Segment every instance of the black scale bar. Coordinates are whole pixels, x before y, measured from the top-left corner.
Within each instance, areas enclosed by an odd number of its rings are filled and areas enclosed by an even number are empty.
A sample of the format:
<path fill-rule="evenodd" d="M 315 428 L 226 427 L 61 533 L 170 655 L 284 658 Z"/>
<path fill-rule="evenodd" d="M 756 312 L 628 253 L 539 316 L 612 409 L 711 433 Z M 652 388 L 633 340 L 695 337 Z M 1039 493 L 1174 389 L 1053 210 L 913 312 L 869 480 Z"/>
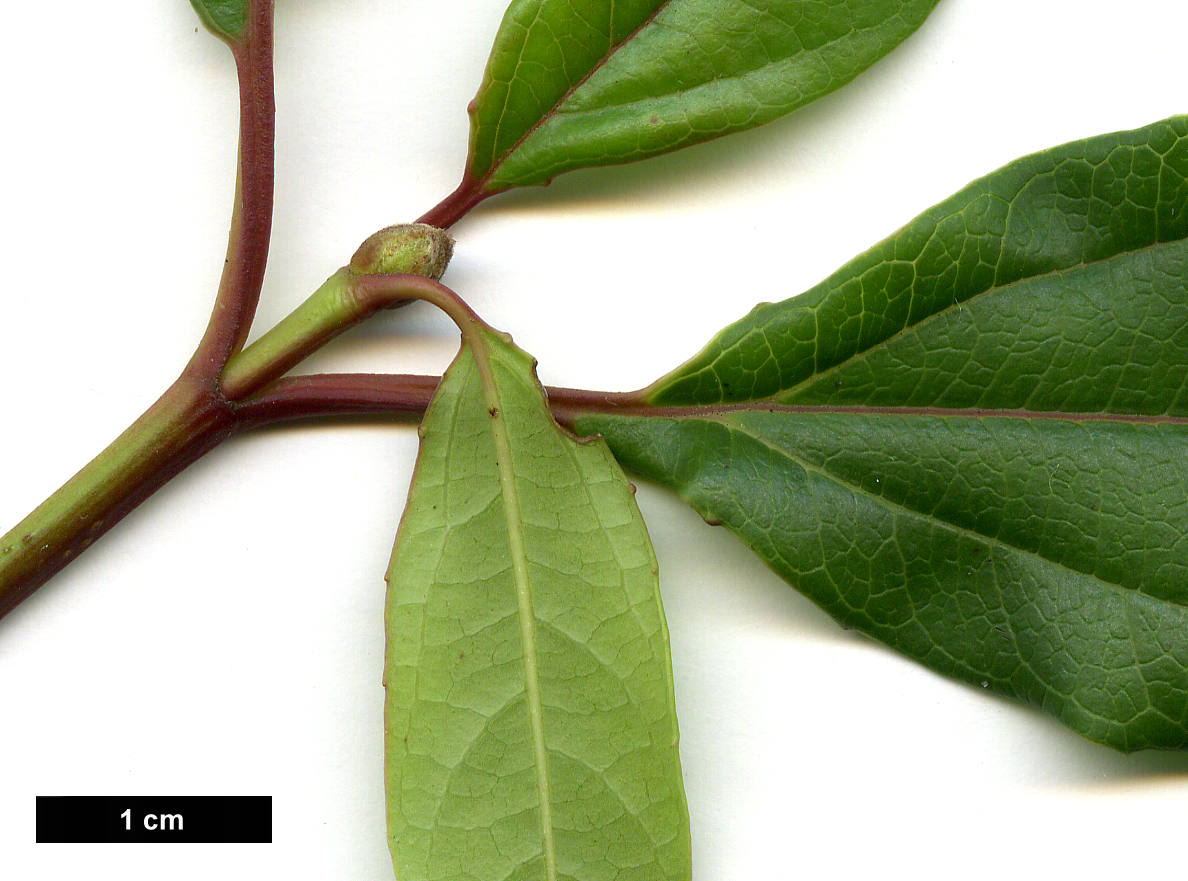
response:
<path fill-rule="evenodd" d="M 106 843 L 129 842 L 224 843 L 272 843 L 272 796 L 145 796 L 123 797 L 101 796 L 36 796 L 36 843 Z"/>

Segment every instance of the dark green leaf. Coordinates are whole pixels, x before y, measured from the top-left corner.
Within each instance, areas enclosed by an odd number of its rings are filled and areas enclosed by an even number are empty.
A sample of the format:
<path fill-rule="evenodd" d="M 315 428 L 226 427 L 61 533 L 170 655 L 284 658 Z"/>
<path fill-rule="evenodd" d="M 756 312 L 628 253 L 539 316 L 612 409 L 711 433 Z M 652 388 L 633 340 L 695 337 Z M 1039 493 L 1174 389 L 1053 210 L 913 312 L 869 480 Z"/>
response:
<path fill-rule="evenodd" d="M 667 631 L 659 599 L 655 556 L 628 484 L 602 441 L 579 443 L 553 423 L 528 356 L 493 333 L 475 333 L 444 378 L 426 416 L 415 477 L 389 572 L 386 728 L 387 788 L 392 855 L 400 881 L 464 878 L 480 881 L 617 878 L 623 881 L 689 881 L 690 857 L 688 818 L 681 778 Z"/>
<path fill-rule="evenodd" d="M 799 298 L 759 308 L 717 337 L 700 355 L 647 390 L 648 401 L 672 409 L 638 417 L 593 415 L 578 420 L 580 431 L 603 433 L 620 460 L 676 489 L 708 519 L 730 527 L 779 573 L 837 618 L 938 671 L 1039 705 L 1085 736 L 1123 750 L 1188 747 L 1188 118 L 1178 117 L 1135 131 L 1101 136 L 1024 158 L 966 187 Z"/>
<path fill-rule="evenodd" d="M 205 27 L 226 42 L 236 42 L 246 24 L 249 0 L 191 0 L 192 5 Z"/>
<path fill-rule="evenodd" d="M 482 85 L 472 106 L 471 146 L 466 178 L 470 187 L 487 194 L 513 187 L 545 183 L 563 171 L 637 160 L 766 123 L 812 101 L 850 81 L 910 35 L 926 17 L 938 0 L 830 0 L 810 3 L 787 0 L 513 0 L 498 33 Z"/>

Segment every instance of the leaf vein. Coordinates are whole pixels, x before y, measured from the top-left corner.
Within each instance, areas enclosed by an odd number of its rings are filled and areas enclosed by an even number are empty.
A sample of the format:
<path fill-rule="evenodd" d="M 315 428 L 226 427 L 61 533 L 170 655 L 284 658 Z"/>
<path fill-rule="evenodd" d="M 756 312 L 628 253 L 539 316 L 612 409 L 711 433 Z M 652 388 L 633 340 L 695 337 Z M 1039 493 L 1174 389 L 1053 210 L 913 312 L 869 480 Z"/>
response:
<path fill-rule="evenodd" d="M 814 473 L 848 491 L 860 495 L 877 504 L 881 504 L 891 510 L 914 517 L 932 517 L 947 528 L 979 541 L 984 541 L 1002 550 L 1011 552 L 1050 566 L 1056 566 L 1076 575 L 1092 581 L 1112 591 L 1117 591 L 1127 598 L 1142 600 L 1154 610 L 1171 600 L 1160 600 L 1118 583 L 1101 578 L 1093 574 L 1070 568 L 1033 551 L 1015 545 L 998 538 L 982 534 L 974 530 L 908 507 L 880 495 L 875 495 L 863 487 L 817 466 L 739 424 L 725 419 L 717 419 L 729 430 L 737 431 L 758 443 L 794 462 L 808 472 Z"/>

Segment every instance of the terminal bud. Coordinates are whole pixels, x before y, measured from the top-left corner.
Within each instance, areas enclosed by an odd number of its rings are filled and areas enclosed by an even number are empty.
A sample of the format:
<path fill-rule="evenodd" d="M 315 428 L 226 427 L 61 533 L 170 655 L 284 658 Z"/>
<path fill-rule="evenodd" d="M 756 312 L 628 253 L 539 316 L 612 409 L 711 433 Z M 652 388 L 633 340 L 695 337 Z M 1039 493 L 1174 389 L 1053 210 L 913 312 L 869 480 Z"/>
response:
<path fill-rule="evenodd" d="M 349 269 L 356 274 L 413 274 L 437 280 L 442 276 L 452 256 L 454 241 L 444 230 L 431 225 L 414 223 L 390 226 L 375 233 L 366 239 L 351 258 Z"/>

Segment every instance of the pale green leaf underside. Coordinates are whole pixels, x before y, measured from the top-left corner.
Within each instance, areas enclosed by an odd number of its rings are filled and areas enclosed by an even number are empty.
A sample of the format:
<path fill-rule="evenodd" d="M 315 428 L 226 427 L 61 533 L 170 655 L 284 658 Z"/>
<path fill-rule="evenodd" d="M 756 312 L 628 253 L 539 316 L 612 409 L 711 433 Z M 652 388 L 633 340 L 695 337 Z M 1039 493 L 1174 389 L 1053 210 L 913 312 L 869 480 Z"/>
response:
<path fill-rule="evenodd" d="M 730 527 L 776 570 L 831 614 L 934 669 L 1041 706 L 1085 736 L 1121 749 L 1188 747 L 1188 120 L 1180 116 L 1133 132 L 1105 135 L 1020 159 L 938 205 L 801 297 L 757 309 L 651 390 L 651 401 L 673 408 L 660 418 L 588 417 L 578 429 L 602 432 L 621 461 L 675 488 L 708 519 Z"/>
<path fill-rule="evenodd" d="M 557 174 L 577 168 L 633 161 L 769 122 L 844 85 L 909 36 L 931 11 L 935 0 L 625 0 L 513 0 L 499 30 L 481 87 L 471 108 L 472 124 L 467 178 L 485 192 L 547 182 Z"/>
<path fill-rule="evenodd" d="M 477 358 L 467 345 L 447 373 L 424 420 L 417 470 L 389 569 L 386 669 L 386 776 L 391 851 L 399 881 L 478 879 L 549 879 L 651 881 L 690 878 L 688 821 L 680 773 L 667 633 L 658 593 L 654 554 L 628 484 L 602 442 L 578 443 L 553 423 L 527 355 L 495 336 L 484 334 Z"/>

